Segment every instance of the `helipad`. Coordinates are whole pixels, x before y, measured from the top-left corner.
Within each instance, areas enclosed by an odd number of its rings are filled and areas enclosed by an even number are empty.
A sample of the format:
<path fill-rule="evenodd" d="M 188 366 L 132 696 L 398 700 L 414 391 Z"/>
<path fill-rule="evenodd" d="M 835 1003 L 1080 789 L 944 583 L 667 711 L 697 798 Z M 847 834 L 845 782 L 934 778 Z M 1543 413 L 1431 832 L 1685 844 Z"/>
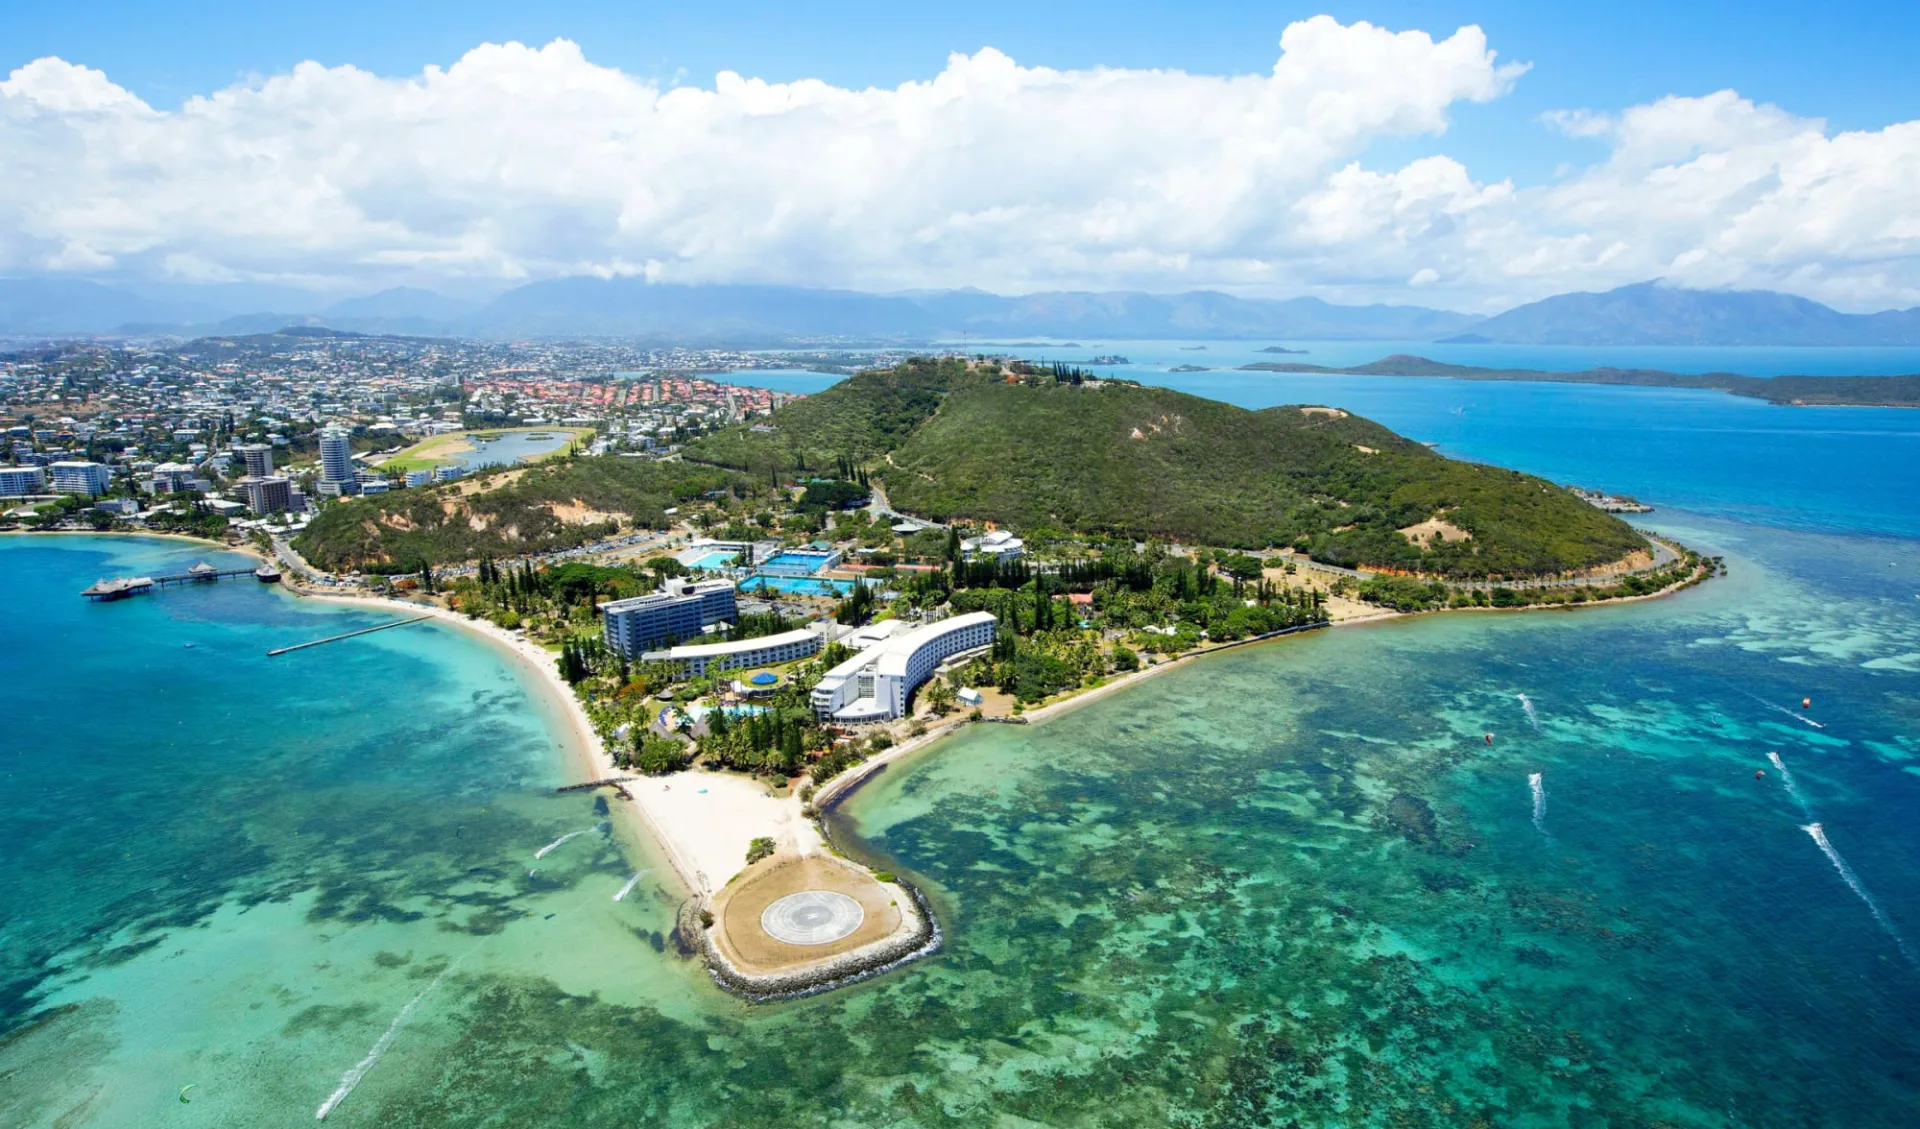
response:
<path fill-rule="evenodd" d="M 865 913 L 859 902 L 845 894 L 821 890 L 807 890 L 780 898 L 766 907 L 760 918 L 761 928 L 774 939 L 797 945 L 820 945 L 839 940 L 853 933 L 863 922 Z"/>

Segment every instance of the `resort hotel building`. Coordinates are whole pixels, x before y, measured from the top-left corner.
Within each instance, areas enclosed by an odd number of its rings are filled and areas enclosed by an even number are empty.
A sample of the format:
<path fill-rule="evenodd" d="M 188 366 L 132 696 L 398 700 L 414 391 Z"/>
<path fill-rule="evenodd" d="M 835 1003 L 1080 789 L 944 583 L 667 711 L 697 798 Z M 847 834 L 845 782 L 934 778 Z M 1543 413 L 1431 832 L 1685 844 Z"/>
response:
<path fill-rule="evenodd" d="M 736 620 L 737 613 L 735 590 L 731 580 L 697 581 L 669 580 L 653 594 L 601 603 L 606 645 L 629 659 L 640 658 L 651 648 L 700 637 L 707 627 Z"/>
<path fill-rule="evenodd" d="M 987 647 L 994 641 L 997 619 L 991 612 L 972 612 L 886 636 L 826 672 L 812 691 L 810 702 L 820 720 L 859 723 L 886 721 L 904 716 L 912 693 L 946 660 L 961 653 Z"/>
<path fill-rule="evenodd" d="M 702 677 L 710 672 L 775 665 L 805 658 L 820 651 L 823 644 L 822 632 L 811 629 L 800 629 L 773 635 L 729 642 L 675 646 L 663 651 L 648 652 L 643 656 L 646 662 L 673 662 L 686 677 Z"/>

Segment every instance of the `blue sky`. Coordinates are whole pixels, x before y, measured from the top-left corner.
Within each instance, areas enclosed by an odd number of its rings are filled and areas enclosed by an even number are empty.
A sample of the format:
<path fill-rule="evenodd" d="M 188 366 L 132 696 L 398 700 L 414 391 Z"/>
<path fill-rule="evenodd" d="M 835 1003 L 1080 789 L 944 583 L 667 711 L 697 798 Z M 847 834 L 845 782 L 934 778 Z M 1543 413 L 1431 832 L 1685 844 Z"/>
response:
<path fill-rule="evenodd" d="M 1226 0 L 1192 3 L 979 0 L 962 4 L 724 2 L 713 4 L 546 2 L 339 0 L 321 6 L 224 2 L 180 4 L 10 0 L 0 24 L 6 69 L 47 54 L 95 67 L 159 107 L 309 59 L 399 76 L 450 63 L 479 42 L 576 40 L 591 60 L 634 74 L 707 85 L 721 69 L 776 81 L 817 78 L 842 86 L 895 85 L 936 72 L 948 53 L 995 46 L 1027 66 L 1178 68 L 1201 73 L 1241 73 L 1271 68 L 1280 33 L 1289 22 L 1316 14 L 1444 34 L 1469 23 L 1484 27 L 1502 59 L 1534 64 L 1508 98 L 1459 110 L 1446 149 L 1478 172 L 1535 179 L 1588 150 L 1532 126 L 1537 114 L 1556 109 L 1612 109 L 1673 94 L 1705 94 L 1725 88 L 1846 129 L 1873 128 L 1915 116 L 1913 63 L 1920 46 L 1920 2 L 1747 0 L 1616 0 L 1600 3 L 1482 0 L 1474 2 L 1266 3 Z M 1432 145 L 1385 143 L 1396 158 Z"/>
<path fill-rule="evenodd" d="M 1787 289 L 1855 310 L 1920 304 L 1920 238 L 1910 201 L 1920 162 L 1911 61 L 1920 47 L 1920 2 L 1617 2 L 1037 3 L 494 3 L 173 4 L 10 0 L 0 23 L 0 205 L 0 271 L 193 282 L 265 282 L 347 292 L 388 284 L 488 287 L 578 272 L 857 287 L 1194 288 L 1481 308 L 1658 277 L 1694 285 Z M 288 77 L 305 60 L 379 75 L 373 84 L 339 70 Z M 721 70 L 776 85 L 716 88 Z M 534 51 L 474 50 L 514 41 Z"/>

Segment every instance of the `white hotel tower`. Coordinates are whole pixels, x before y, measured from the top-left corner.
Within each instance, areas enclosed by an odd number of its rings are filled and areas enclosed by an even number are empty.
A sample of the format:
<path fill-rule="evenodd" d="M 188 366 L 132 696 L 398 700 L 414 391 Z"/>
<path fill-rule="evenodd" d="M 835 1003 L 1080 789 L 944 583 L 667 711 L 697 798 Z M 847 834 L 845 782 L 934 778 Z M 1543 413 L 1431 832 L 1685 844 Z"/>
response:
<path fill-rule="evenodd" d="M 887 637 L 846 660 L 822 676 L 809 699 L 819 719 L 855 723 L 879 722 L 904 716 L 910 696 L 948 657 L 992 645 L 998 620 L 990 612 L 974 612 L 952 617 Z"/>

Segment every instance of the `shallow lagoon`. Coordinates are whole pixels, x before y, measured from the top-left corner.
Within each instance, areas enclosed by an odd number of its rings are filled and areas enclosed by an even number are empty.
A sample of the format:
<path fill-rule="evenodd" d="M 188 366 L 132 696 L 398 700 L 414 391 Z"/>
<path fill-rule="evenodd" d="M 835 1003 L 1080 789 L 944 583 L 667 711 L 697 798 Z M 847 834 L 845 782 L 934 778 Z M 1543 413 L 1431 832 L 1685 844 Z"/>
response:
<path fill-rule="evenodd" d="M 1869 479 L 1859 443 L 1839 445 L 1812 504 L 1733 521 L 1747 483 L 1673 479 L 1715 504 L 1653 515 L 1658 527 L 1732 560 L 1733 576 L 1671 600 L 1580 612 L 1440 616 L 1315 634 L 1201 661 L 1040 727 L 980 729 L 882 775 L 843 810 L 847 845 L 925 882 L 950 929 L 946 952 L 911 969 L 826 997 L 753 1009 L 718 994 L 668 940 L 675 898 L 649 873 L 623 902 L 612 898 L 647 856 L 608 838 L 591 800 L 548 794 L 562 763 L 526 685 L 492 651 L 441 628 L 388 632 L 276 669 L 265 647 L 328 633 L 360 615 L 233 583 L 94 608 L 68 594 L 104 571 L 199 554 L 146 542 L 0 540 L 24 640 L 1 655 L 7 717 L 0 949 L 12 1033 L 0 1048 L 0 1124 L 303 1124 L 391 1029 L 394 1037 L 328 1122 L 406 1125 L 1253 1125 L 1905 1125 L 1920 1099 L 1910 1051 L 1920 1037 L 1920 973 L 1802 827 L 1815 817 L 1896 934 L 1920 936 L 1920 574 L 1910 537 L 1826 531 L 1854 511 L 1867 531 L 1920 522 L 1913 496 Z M 1626 489 L 1604 449 L 1569 464 L 1577 480 Z M 1458 445 L 1528 448 L 1492 413 Z M 1677 459 L 1693 434 L 1655 431 L 1649 458 Z M 1920 429 L 1920 414 L 1891 412 L 1885 427 Z M 1818 439 L 1785 434 L 1783 460 Z"/>

